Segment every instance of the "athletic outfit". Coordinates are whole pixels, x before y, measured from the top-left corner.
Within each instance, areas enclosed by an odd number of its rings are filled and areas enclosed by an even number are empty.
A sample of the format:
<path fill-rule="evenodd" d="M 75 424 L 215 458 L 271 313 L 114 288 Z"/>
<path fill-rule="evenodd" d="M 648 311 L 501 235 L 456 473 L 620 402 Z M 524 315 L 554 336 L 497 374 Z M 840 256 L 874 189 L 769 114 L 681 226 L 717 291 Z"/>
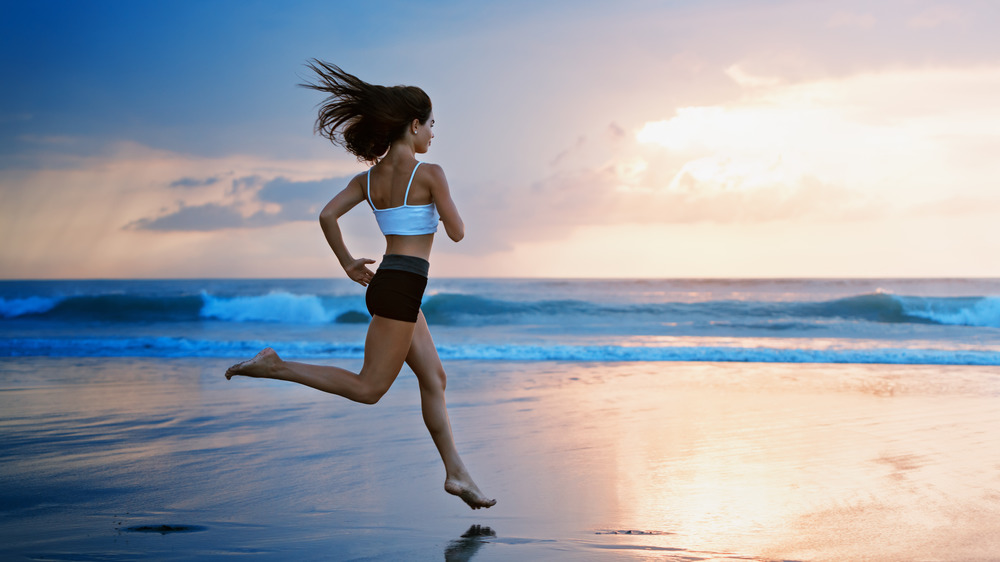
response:
<path fill-rule="evenodd" d="M 416 322 L 419 313 L 422 296 L 426 286 L 430 262 L 419 257 L 396 254 L 386 254 L 369 284 L 366 294 L 366 304 L 370 314 L 408 322 Z M 408 205 L 407 200 L 412 182 L 420 161 L 414 168 L 406 188 L 403 205 L 385 209 L 376 209 L 371 198 L 371 168 L 367 175 L 367 197 L 383 235 L 416 235 L 431 234 L 437 231 L 439 216 L 434 202 L 426 205 Z"/>

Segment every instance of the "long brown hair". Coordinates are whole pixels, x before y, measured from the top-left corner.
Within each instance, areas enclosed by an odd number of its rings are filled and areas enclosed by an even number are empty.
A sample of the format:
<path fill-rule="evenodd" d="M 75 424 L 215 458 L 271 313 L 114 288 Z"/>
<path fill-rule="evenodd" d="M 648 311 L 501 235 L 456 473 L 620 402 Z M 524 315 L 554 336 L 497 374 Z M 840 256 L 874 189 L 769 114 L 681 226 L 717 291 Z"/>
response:
<path fill-rule="evenodd" d="M 307 65 L 319 78 L 317 83 L 304 82 L 301 86 L 330 94 L 321 103 L 313 131 L 346 148 L 360 160 L 373 163 L 386 153 L 392 143 L 403 135 L 411 122 L 416 118 L 422 124 L 426 123 L 431 114 L 432 108 L 430 97 L 421 89 L 413 86 L 384 86 L 370 84 L 344 71 L 336 65 L 313 58 Z"/>

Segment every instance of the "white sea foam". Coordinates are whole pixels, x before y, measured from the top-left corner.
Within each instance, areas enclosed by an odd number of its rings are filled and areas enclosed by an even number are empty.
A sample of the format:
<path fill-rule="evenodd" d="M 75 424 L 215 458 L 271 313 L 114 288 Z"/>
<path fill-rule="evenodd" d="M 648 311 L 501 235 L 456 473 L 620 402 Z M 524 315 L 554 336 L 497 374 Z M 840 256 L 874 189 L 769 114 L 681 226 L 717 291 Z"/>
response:
<path fill-rule="evenodd" d="M 283 291 L 273 291 L 265 295 L 224 298 L 202 292 L 203 306 L 200 312 L 201 318 L 214 319 L 233 322 L 267 322 L 301 324 L 315 324 L 332 322 L 342 313 L 359 308 L 356 306 L 331 306 L 319 297 L 314 295 L 297 295 Z"/>
<path fill-rule="evenodd" d="M 895 297 L 902 305 L 904 313 L 908 316 L 922 318 L 940 324 L 985 327 L 1000 327 L 1000 297 L 985 297 L 973 299 L 931 299 L 915 297 Z"/>

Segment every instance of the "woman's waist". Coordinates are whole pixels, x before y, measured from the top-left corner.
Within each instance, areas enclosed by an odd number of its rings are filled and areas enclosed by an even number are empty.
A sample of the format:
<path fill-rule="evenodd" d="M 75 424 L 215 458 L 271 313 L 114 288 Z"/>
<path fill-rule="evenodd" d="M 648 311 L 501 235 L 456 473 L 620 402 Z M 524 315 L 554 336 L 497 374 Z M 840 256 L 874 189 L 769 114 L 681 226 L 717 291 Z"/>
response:
<path fill-rule="evenodd" d="M 384 254 L 404 255 L 417 257 L 425 260 L 429 260 L 434 237 L 433 233 L 423 235 L 385 235 L 386 245 Z"/>
<path fill-rule="evenodd" d="M 411 272 L 427 278 L 429 274 L 429 261 L 423 257 L 401 254 L 392 254 L 388 253 L 383 256 L 378 268 L 380 270 L 395 270 Z"/>

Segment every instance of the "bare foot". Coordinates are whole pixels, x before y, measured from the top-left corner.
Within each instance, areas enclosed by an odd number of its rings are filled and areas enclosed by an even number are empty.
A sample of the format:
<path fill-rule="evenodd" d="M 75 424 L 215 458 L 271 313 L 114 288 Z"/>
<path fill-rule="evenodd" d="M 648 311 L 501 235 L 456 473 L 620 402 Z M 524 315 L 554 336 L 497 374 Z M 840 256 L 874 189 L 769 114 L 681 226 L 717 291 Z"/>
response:
<path fill-rule="evenodd" d="M 281 359 L 272 348 L 268 347 L 262 350 L 255 356 L 251 359 L 234 365 L 227 369 L 225 375 L 228 381 L 234 375 L 257 377 L 265 376 L 266 369 Z"/>
<path fill-rule="evenodd" d="M 459 497 L 469 505 L 471 509 L 489 508 L 497 503 L 495 499 L 487 499 L 471 479 L 448 478 L 445 483 L 444 487 L 446 492 Z"/>

